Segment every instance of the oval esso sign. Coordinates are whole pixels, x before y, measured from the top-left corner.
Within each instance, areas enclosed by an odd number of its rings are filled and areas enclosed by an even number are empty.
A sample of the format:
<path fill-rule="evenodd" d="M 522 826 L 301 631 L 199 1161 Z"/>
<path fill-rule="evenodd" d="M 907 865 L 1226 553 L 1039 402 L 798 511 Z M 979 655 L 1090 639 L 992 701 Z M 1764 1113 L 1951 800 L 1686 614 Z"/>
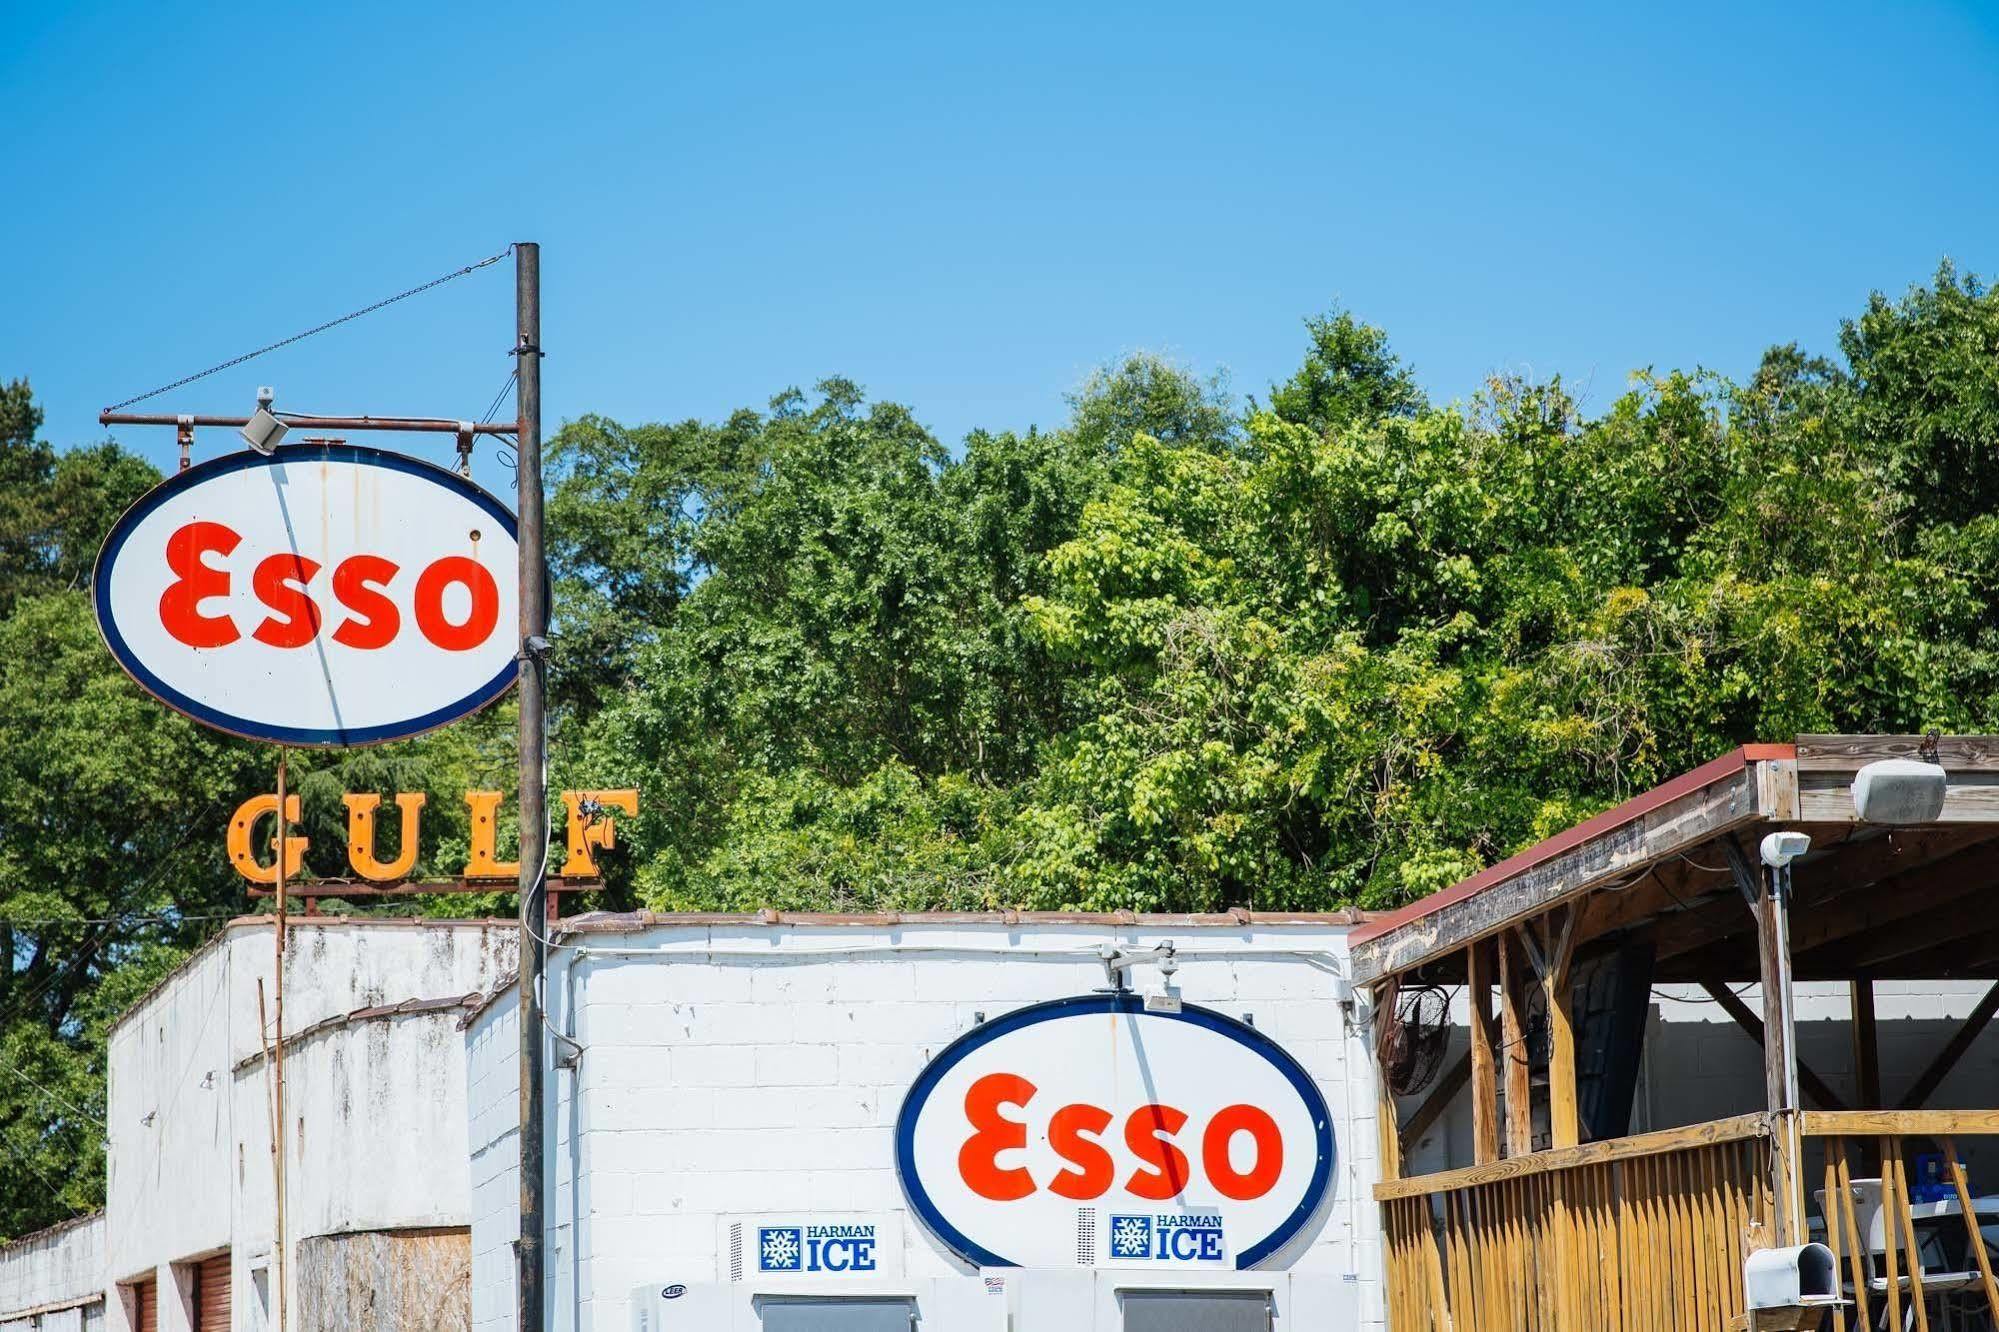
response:
<path fill-rule="evenodd" d="M 1297 1237 L 1326 1197 L 1335 1147 L 1326 1103 L 1310 1076 L 1280 1047 L 1243 1022 L 1188 1004 L 1176 1012 L 1147 1011 L 1141 997 L 1117 992 L 1034 1004 L 983 1024 L 945 1048 L 921 1073 L 902 1105 L 897 1122 L 898 1171 L 912 1207 L 936 1237 L 967 1261 L 982 1266 L 1255 1267 Z"/>
<path fill-rule="evenodd" d="M 150 693 L 201 722 L 238 736 L 294 745 L 357 745 L 412 736 L 473 712 L 502 694 L 516 678 L 518 578 L 515 519 L 498 500 L 463 477 L 424 461 L 360 446 L 328 443 L 226 455 L 179 473 L 142 497 L 113 527 L 98 558 L 93 591 L 101 631 L 118 662 Z"/>

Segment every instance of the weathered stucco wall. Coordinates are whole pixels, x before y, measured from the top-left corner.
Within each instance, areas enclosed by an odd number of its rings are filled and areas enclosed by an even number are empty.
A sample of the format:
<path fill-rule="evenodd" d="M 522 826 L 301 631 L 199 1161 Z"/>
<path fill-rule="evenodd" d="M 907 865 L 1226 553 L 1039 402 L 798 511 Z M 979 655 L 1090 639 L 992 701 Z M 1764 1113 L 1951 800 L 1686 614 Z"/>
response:
<path fill-rule="evenodd" d="M 317 1236 L 301 1241 L 297 1249 L 296 1294 L 299 1332 L 464 1332 L 470 1325 L 470 1241 L 468 1231 L 461 1227 Z"/>
<path fill-rule="evenodd" d="M 513 967 L 517 931 L 508 923 L 324 920 L 294 927 L 286 969 L 288 1226 L 293 1239 L 357 1231 L 466 1225 L 470 1192 L 465 1134 L 463 1045 L 456 1028 L 466 998 L 484 992 Z M 127 1014 L 111 1035 L 104 1282 L 113 1285 L 152 1275 L 160 1281 L 162 1332 L 177 1332 L 189 1314 L 173 1293 L 186 1282 L 177 1265 L 226 1249 L 232 1256 L 231 1290 L 237 1328 L 256 1328 L 268 1290 L 274 1207 L 270 1086 L 262 1038 L 274 1002 L 272 933 L 268 924 L 241 921 Z M 112 1332 L 128 1325 L 124 1301 L 107 1302 Z"/>
<path fill-rule="evenodd" d="M 104 1286 L 104 1214 L 100 1212 L 39 1231 L 0 1248 L 0 1332 L 55 1330 L 70 1326 L 81 1327 L 89 1311 L 83 1305 L 101 1299 Z M 34 1318 L 39 1310 L 40 1329 L 35 1329 Z"/>

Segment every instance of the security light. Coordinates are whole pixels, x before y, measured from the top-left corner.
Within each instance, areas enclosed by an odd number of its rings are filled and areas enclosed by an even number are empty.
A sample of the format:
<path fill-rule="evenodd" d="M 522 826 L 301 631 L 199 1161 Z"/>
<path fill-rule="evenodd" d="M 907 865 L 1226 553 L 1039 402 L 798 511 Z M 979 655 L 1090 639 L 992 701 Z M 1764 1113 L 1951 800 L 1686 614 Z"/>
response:
<path fill-rule="evenodd" d="M 240 433 L 251 449 L 264 456 L 270 456 L 287 432 L 287 427 L 275 417 L 270 409 L 275 396 L 270 387 L 260 387 L 257 394 L 258 408 L 241 429 Z"/>
<path fill-rule="evenodd" d="M 1942 815 L 1947 789 L 1947 773 L 1937 762 L 1889 758 L 1868 764 L 1858 771 L 1850 789 L 1858 818 L 1875 824 L 1896 825 L 1935 823 Z"/>
<path fill-rule="evenodd" d="M 1760 844 L 1760 856 L 1764 864 L 1773 868 L 1785 868 L 1793 861 L 1807 852 L 1811 844 L 1809 836 L 1796 832 L 1778 832 L 1767 835 Z"/>

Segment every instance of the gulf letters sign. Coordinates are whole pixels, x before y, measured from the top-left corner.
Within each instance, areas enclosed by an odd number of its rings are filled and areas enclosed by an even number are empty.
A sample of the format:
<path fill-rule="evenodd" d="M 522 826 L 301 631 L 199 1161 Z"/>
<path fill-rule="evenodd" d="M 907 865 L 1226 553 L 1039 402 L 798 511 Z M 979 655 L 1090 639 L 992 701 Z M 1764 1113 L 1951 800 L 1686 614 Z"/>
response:
<path fill-rule="evenodd" d="M 361 446 L 329 442 L 226 455 L 185 470 L 144 495 L 113 527 L 98 557 L 93 590 L 99 625 L 112 654 L 139 684 L 168 705 L 222 731 L 253 739 L 304 746 L 363 745 L 415 735 L 469 714 L 500 696 L 515 680 L 518 571 L 515 517 L 498 500 L 466 478 L 421 460 Z"/>
<path fill-rule="evenodd" d="M 1313 1080 L 1286 1051 L 1245 1023 L 1191 1004 L 1174 1011 L 1150 1011 L 1131 993 L 1101 993 L 1032 1005 L 983 1023 L 939 1052 L 914 1082 L 897 1116 L 898 1173 L 912 1209 L 934 1235 L 965 1261 L 984 1266 L 1160 1265 L 1251 1269 L 1275 1256 L 1311 1222 L 1330 1189 L 1335 1150 L 1328 1107 Z"/>

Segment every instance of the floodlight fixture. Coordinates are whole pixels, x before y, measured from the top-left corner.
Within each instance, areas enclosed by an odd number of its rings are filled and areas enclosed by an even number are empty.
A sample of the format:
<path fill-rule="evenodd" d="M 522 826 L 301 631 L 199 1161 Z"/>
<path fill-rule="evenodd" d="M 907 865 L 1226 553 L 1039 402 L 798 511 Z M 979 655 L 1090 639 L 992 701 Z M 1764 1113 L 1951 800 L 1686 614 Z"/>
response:
<path fill-rule="evenodd" d="M 259 388 L 257 395 L 257 409 L 240 430 L 241 435 L 252 450 L 264 456 L 270 456 L 287 432 L 287 427 L 275 417 L 271 409 L 274 398 L 274 390 L 267 386 Z"/>

